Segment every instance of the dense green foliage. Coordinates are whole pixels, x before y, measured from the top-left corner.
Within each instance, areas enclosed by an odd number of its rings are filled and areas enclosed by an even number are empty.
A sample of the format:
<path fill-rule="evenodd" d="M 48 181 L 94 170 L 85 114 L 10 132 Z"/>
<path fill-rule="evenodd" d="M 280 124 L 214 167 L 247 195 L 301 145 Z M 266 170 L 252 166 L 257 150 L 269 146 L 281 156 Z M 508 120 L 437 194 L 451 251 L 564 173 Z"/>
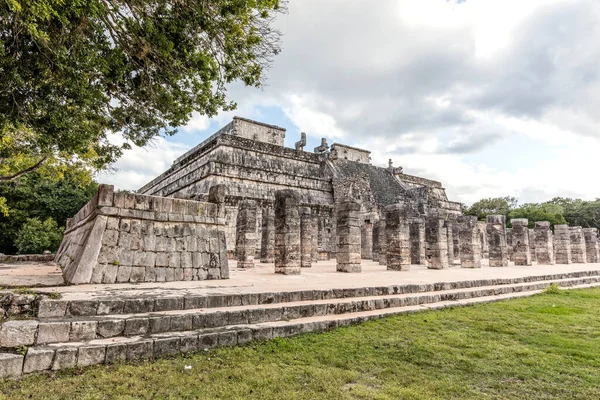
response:
<path fill-rule="evenodd" d="M 502 197 L 500 198 L 488 198 L 477 201 L 472 206 L 465 209 L 463 214 L 477 216 L 479 220 L 485 220 L 487 215 L 508 215 L 509 212 L 517 206 L 517 199 L 513 197 Z"/>
<path fill-rule="evenodd" d="M 164 398 L 183 399 L 496 399 L 600 399 L 600 307 L 600 288 L 539 295 L 522 299 L 468 307 L 408 314 L 318 334 L 306 334 L 295 338 L 250 344 L 242 347 L 213 350 L 198 354 L 131 365 L 100 366 L 45 375 L 31 376 L 19 382 L 10 381 L 0 382 L 0 397 L 11 399 L 41 398 L 48 399 L 100 399 L 123 398 L 150 399 Z"/>
<path fill-rule="evenodd" d="M 56 221 L 52 218 L 48 218 L 42 222 L 39 218 L 28 218 L 19 231 L 15 240 L 15 244 L 19 254 L 40 254 L 46 251 L 55 252 L 61 242 L 64 230 L 63 228 L 59 228 Z"/>
<path fill-rule="evenodd" d="M 211 117 L 222 109 L 232 109 L 236 105 L 226 97 L 226 84 L 237 80 L 252 86 L 261 86 L 266 69 L 280 50 L 280 33 L 272 27 L 273 18 L 281 11 L 280 0 L 99 0 L 77 1 L 33 0 L 0 0 L 0 182 L 13 180 L 41 166 L 58 167 L 75 163 L 101 168 L 115 160 L 130 143 L 143 146 L 160 134 L 173 134 L 177 126 L 185 125 L 194 111 Z M 110 133 L 120 133 L 126 140 L 124 145 L 116 145 L 109 140 Z"/>
<path fill-rule="evenodd" d="M 534 227 L 536 221 L 549 221 L 552 226 L 559 224 L 568 224 L 563 214 L 563 209 L 560 205 L 549 203 L 528 203 L 511 210 L 508 214 L 507 222 L 510 224 L 510 219 L 517 218 L 526 218 L 529 220 L 528 224 L 530 228 Z"/>
<path fill-rule="evenodd" d="M 72 170 L 61 177 L 47 176 L 38 171 L 26 175 L 14 182 L 5 183 L 0 185 L 0 197 L 5 197 L 9 208 L 8 215 L 0 215 L 0 253 L 13 254 L 19 250 L 16 242 L 19 232 L 28 219 L 36 218 L 40 221 L 45 221 L 49 218 L 53 219 L 59 227 L 64 227 L 66 220 L 76 214 L 83 205 L 88 202 L 97 190 L 97 184 L 91 180 L 90 172 Z M 46 249 L 52 251 L 56 250 L 56 247 Z"/>
<path fill-rule="evenodd" d="M 534 227 L 535 221 L 549 221 L 553 227 L 556 224 L 568 224 L 571 226 L 594 227 L 600 229 L 600 198 L 593 201 L 587 201 L 579 199 L 563 198 L 558 197 L 546 202 L 540 203 L 527 203 L 519 206 L 517 200 L 512 197 L 503 197 L 499 198 L 487 198 L 474 203 L 471 207 L 463 207 L 464 214 L 477 216 L 479 220 L 485 220 L 487 215 L 500 214 L 506 216 L 508 225 L 511 218 L 525 218 L 529 219 L 529 227 Z"/>

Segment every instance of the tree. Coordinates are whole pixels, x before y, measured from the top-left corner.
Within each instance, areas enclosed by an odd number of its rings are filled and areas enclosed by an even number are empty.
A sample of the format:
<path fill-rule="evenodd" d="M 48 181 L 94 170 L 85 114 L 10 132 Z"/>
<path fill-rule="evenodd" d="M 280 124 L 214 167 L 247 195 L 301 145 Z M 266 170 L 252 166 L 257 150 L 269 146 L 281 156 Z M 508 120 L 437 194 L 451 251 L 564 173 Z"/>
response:
<path fill-rule="evenodd" d="M 464 212 L 465 215 L 470 215 L 477 216 L 479 220 L 485 220 L 487 215 L 508 215 L 511 210 L 515 208 L 517 204 L 517 198 L 506 196 L 508 197 L 490 198 L 483 199 L 474 203 L 471 207 L 467 208 Z"/>
<path fill-rule="evenodd" d="M 55 252 L 58 248 L 62 239 L 64 228 L 59 228 L 56 221 L 52 218 L 48 218 L 43 222 L 37 218 L 29 218 L 19 231 L 15 241 L 19 254 L 40 254 L 45 251 Z"/>
<path fill-rule="evenodd" d="M 557 204 L 549 203 L 527 203 L 509 212 L 508 219 L 510 224 L 510 219 L 517 218 L 527 218 L 529 228 L 533 228 L 536 221 L 549 221 L 552 226 L 559 224 L 566 224 L 567 222 L 563 214 L 563 207 Z"/>
<path fill-rule="evenodd" d="M 65 226 L 66 220 L 76 214 L 93 196 L 97 190 L 97 185 L 92 179 L 90 170 L 72 168 L 59 177 L 54 174 L 44 175 L 44 169 L 40 169 L 24 176 L 16 181 L 0 184 L 0 197 L 6 198 L 9 206 L 7 215 L 0 214 L 0 253 L 12 254 L 18 251 L 16 241 L 19 232 L 28 219 L 35 218 L 44 221 L 50 218 L 56 221 L 59 227 Z"/>
<path fill-rule="evenodd" d="M 142 146 L 162 134 L 171 135 L 191 118 L 193 111 L 213 117 L 220 109 L 230 110 L 236 106 L 226 96 L 226 84 L 239 80 L 250 86 L 261 86 L 267 69 L 280 49 L 280 33 L 272 27 L 272 21 L 282 10 L 282 0 L 91 0 L 87 1 L 5 0 L 0 3 L 0 182 L 12 181 L 41 167 L 62 168 L 75 162 L 95 168 L 103 168 L 118 158 L 131 143 Z M 119 132 L 127 141 L 118 147 L 109 141 L 109 134 Z"/>
<path fill-rule="evenodd" d="M 556 197 L 549 201 L 549 203 L 560 205 L 564 210 L 564 216 L 566 220 L 571 226 L 594 227 L 600 228 L 600 198 L 593 201 L 586 201 L 579 199 Z"/>

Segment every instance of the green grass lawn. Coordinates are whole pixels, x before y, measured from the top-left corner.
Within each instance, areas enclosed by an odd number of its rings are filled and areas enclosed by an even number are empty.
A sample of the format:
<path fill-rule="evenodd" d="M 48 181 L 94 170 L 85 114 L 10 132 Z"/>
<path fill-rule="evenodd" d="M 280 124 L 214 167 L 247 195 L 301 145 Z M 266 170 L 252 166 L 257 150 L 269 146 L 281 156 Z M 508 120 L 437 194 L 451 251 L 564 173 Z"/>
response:
<path fill-rule="evenodd" d="M 491 304 L 398 316 L 318 334 L 308 334 L 288 339 L 281 339 L 134 365 L 101 366 L 49 375 L 31 376 L 21 381 L 0 382 L 0 398 L 71 398 L 75 399 L 130 398 L 316 399 L 395 399 L 454 398 L 495 399 L 514 398 L 533 399 L 600 398 L 600 288 L 538 295 L 533 297 Z"/>

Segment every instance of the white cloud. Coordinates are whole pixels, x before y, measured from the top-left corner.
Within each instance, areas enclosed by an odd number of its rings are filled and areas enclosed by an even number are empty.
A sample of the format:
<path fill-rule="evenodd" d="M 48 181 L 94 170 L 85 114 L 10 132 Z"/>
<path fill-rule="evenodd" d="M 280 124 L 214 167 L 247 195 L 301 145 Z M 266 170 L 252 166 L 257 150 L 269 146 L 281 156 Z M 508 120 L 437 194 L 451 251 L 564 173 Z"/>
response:
<path fill-rule="evenodd" d="M 557 195 L 589 198 L 600 197 L 600 190 L 590 181 L 600 147 L 600 75 L 597 64 L 600 57 L 600 5 L 596 0 L 494 0 L 457 2 L 442 0 L 397 1 L 377 0 L 377 6 L 366 0 L 304 0 L 290 3 L 289 14 L 281 17 L 277 25 L 283 32 L 283 52 L 276 57 L 274 67 L 268 74 L 268 85 L 262 92 L 232 84 L 228 95 L 239 104 L 238 110 L 221 114 L 213 120 L 224 126 L 235 114 L 272 122 L 258 112 L 262 108 L 278 107 L 297 128 L 316 138 L 325 137 L 372 150 L 373 164 L 386 165 L 389 157 L 406 172 L 441 181 L 447 188 L 450 199 L 470 203 L 483 197 L 513 195 L 524 201 L 542 201 Z M 122 171 L 119 179 L 135 188 L 159 174 L 185 149 L 179 145 L 164 141 L 161 151 L 151 156 L 139 152 L 129 155 L 118 163 Z M 184 131 L 206 130 L 210 121 L 198 116 Z M 150 158 L 155 167 L 146 165 Z"/>
<path fill-rule="evenodd" d="M 168 169 L 174 160 L 190 148 L 189 146 L 166 140 L 165 138 L 159 137 L 152 143 L 143 148 L 132 146 L 132 149 L 125 151 L 123 155 L 113 166 L 113 171 L 104 172 L 99 174 L 96 178 L 100 183 L 114 184 L 116 189 L 125 190 L 136 190 Z M 117 135 L 112 135 L 110 139 L 113 143 L 119 144 L 123 142 L 123 138 Z"/>
<path fill-rule="evenodd" d="M 201 115 L 197 112 L 194 112 L 188 124 L 180 128 L 184 132 L 188 133 L 192 133 L 205 130 L 209 127 L 210 123 L 210 119 L 205 115 Z"/>

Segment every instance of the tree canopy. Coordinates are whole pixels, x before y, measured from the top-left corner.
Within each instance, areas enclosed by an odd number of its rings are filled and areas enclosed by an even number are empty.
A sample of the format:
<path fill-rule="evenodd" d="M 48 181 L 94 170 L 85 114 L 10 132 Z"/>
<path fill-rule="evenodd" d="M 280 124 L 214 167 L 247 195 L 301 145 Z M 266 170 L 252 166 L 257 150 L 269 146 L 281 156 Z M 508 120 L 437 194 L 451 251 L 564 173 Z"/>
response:
<path fill-rule="evenodd" d="M 549 221 L 552 226 L 559 224 L 568 224 L 571 226 L 594 227 L 600 229 L 600 199 L 589 201 L 577 199 L 557 197 L 545 202 L 539 203 L 528 203 L 518 206 L 518 202 L 516 198 L 512 197 L 500 197 L 498 198 L 488 198 L 477 201 L 470 207 L 463 208 L 464 214 L 477 216 L 479 220 L 484 220 L 487 215 L 497 214 L 506 215 L 508 224 L 512 218 L 527 218 L 529 221 L 529 228 L 534 227 L 536 221 Z"/>
<path fill-rule="evenodd" d="M 9 206 L 6 214 L 0 214 L 0 253 L 11 254 L 18 252 L 37 252 L 45 250 L 55 251 L 58 244 L 55 238 L 62 237 L 61 229 L 65 226 L 66 220 L 76 214 L 90 199 L 97 192 L 97 185 L 93 180 L 89 170 L 70 168 L 62 176 L 46 175 L 43 169 L 32 172 L 15 181 L 0 184 L 0 198 L 6 198 Z M 32 241 L 28 240 L 35 235 L 40 236 L 39 240 Z"/>
<path fill-rule="evenodd" d="M 118 158 L 131 143 L 142 147 L 160 134 L 170 135 L 189 120 L 194 111 L 211 117 L 222 109 L 232 109 L 236 105 L 226 97 L 226 84 L 237 80 L 252 86 L 262 86 L 267 69 L 280 49 L 280 33 L 272 27 L 273 20 L 282 10 L 284 0 L 99 0 L 77 1 L 33 0 L 5 0 L 0 3 L 0 182 L 12 181 L 43 166 L 50 168 L 80 163 L 93 168 L 103 168 Z M 109 139 L 110 133 L 121 133 L 126 140 L 124 145 L 114 145 Z"/>
<path fill-rule="evenodd" d="M 470 215 L 477 216 L 479 220 L 485 220 L 487 215 L 503 215 L 507 216 L 511 210 L 515 208 L 517 204 L 517 198 L 507 196 L 507 197 L 490 198 L 482 199 L 476 202 L 470 207 L 466 208 L 464 211 L 465 215 Z"/>
<path fill-rule="evenodd" d="M 527 218 L 529 228 L 533 228 L 535 226 L 535 222 L 540 221 L 549 221 L 552 226 L 559 224 L 568 224 L 563 214 L 563 207 L 559 205 L 546 202 L 547 203 L 528 203 L 511 210 L 508 215 L 508 223 L 510 223 L 510 219 L 517 218 Z"/>

